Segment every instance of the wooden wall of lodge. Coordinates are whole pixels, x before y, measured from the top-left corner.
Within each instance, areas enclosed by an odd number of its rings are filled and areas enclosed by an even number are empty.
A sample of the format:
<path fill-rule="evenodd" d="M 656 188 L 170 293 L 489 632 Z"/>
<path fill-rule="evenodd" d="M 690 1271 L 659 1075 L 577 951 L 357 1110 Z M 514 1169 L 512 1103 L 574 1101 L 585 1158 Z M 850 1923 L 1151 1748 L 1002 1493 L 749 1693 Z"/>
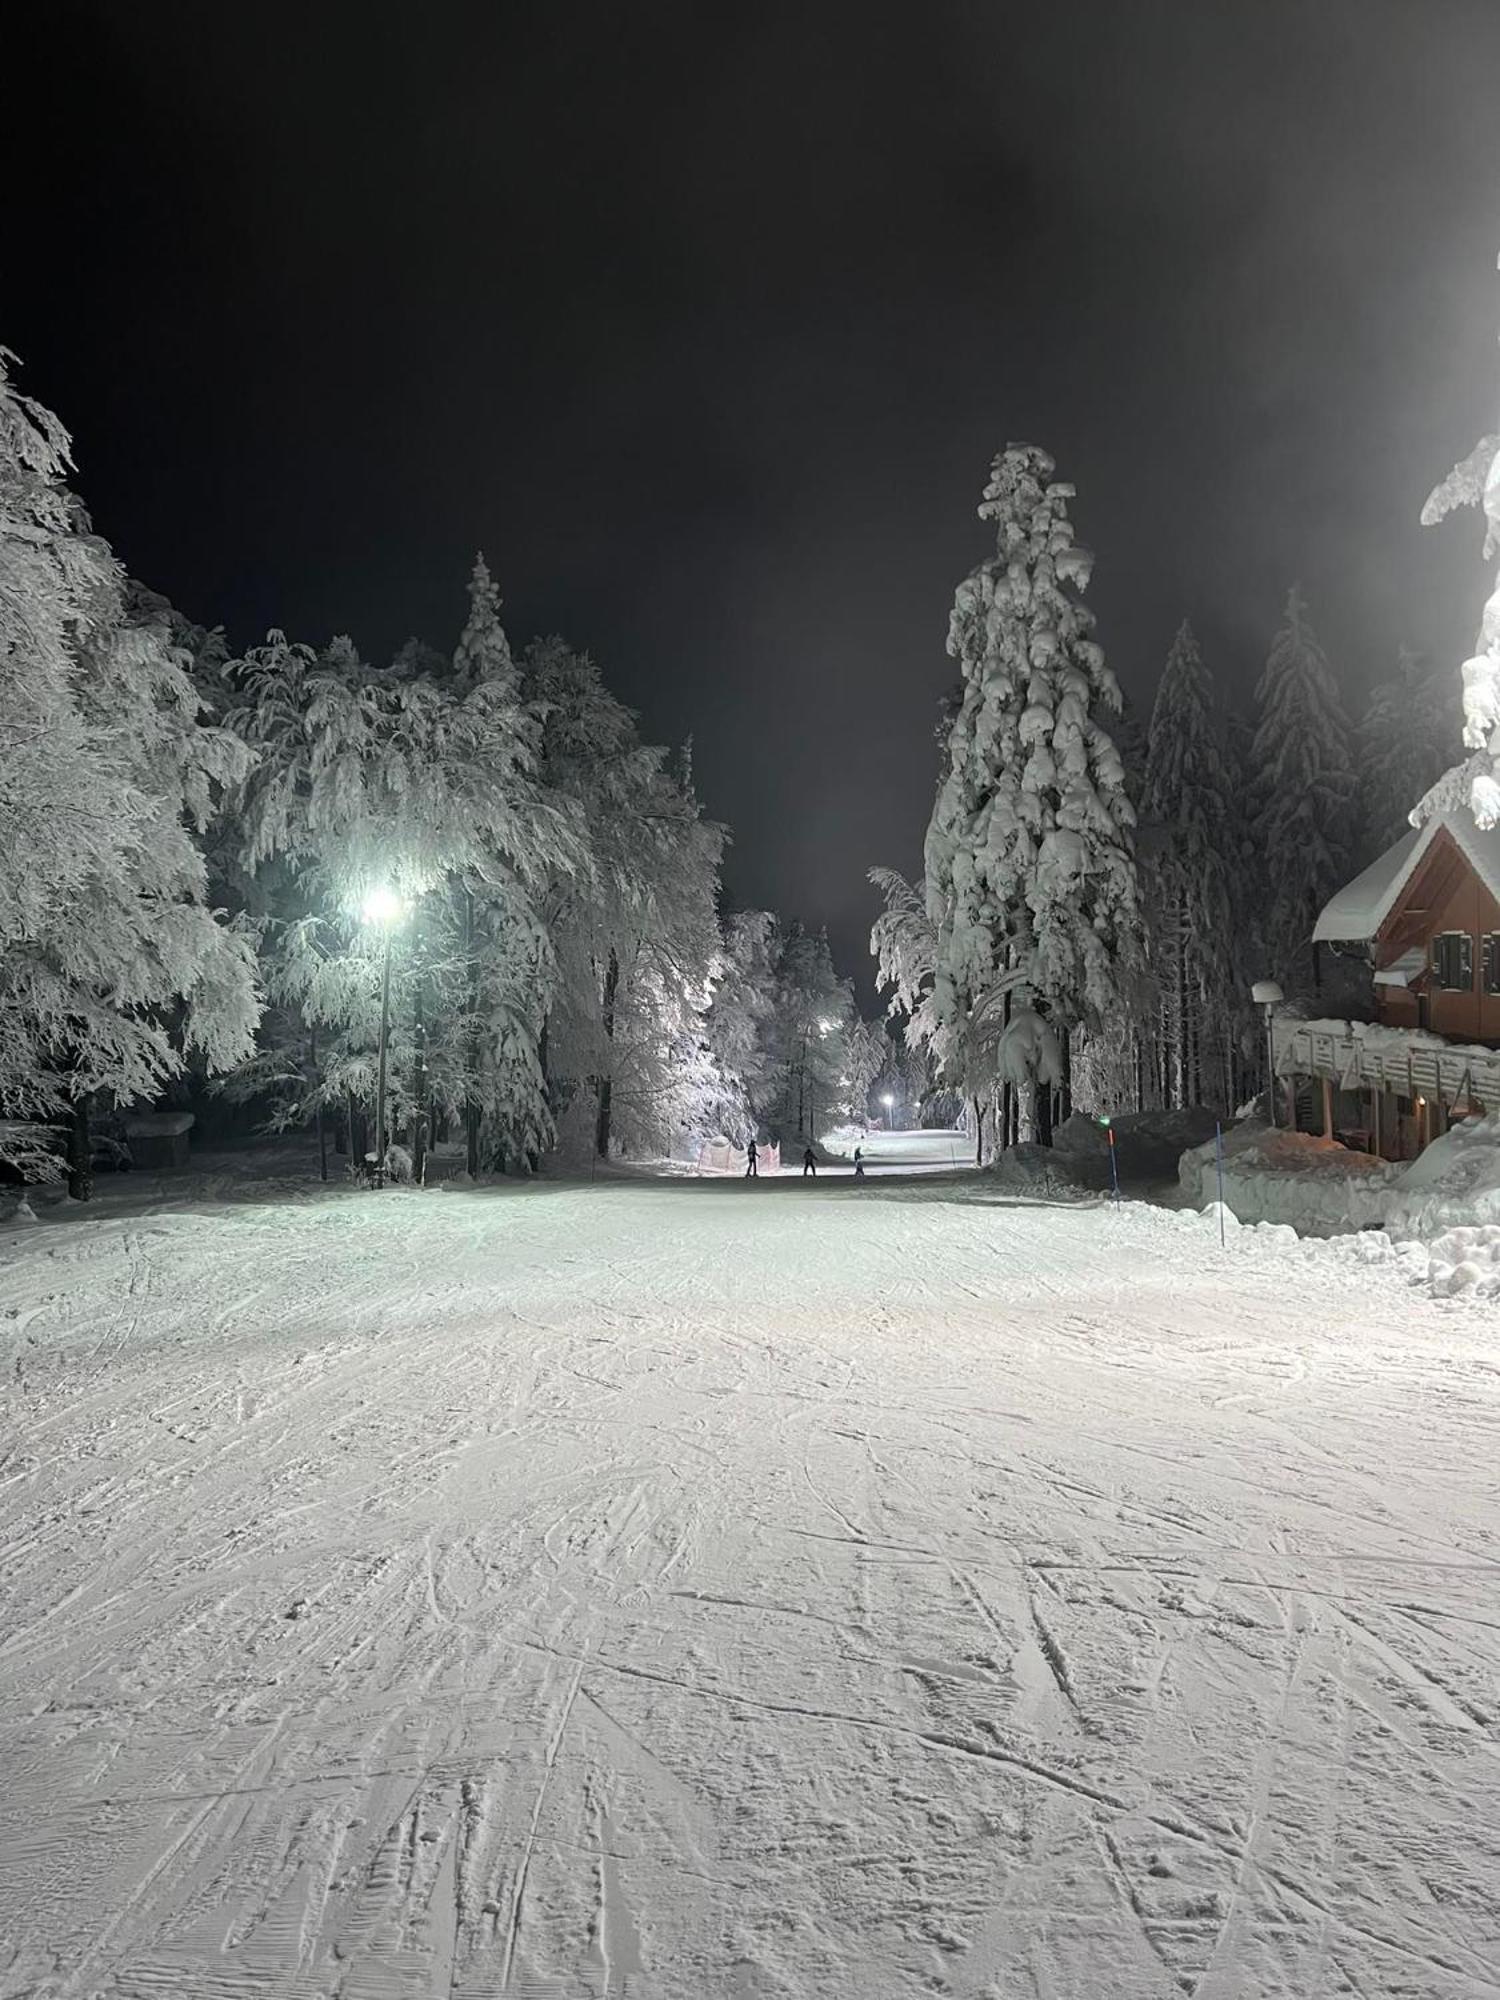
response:
<path fill-rule="evenodd" d="M 1500 1044 L 1500 996 L 1483 993 L 1483 943 L 1486 933 L 1500 932 L 1500 902 L 1488 891 L 1451 835 L 1440 830 L 1406 891 L 1375 940 L 1375 965 L 1381 969 L 1394 964 L 1405 952 L 1422 949 L 1430 969 L 1433 938 L 1445 932 L 1467 932 L 1473 944 L 1472 988 L 1468 991 L 1441 990 L 1434 985 L 1429 971 L 1413 989 L 1379 986 L 1375 988 L 1378 1018 L 1387 1025 L 1403 1028 L 1425 1027 L 1452 1040 Z"/>

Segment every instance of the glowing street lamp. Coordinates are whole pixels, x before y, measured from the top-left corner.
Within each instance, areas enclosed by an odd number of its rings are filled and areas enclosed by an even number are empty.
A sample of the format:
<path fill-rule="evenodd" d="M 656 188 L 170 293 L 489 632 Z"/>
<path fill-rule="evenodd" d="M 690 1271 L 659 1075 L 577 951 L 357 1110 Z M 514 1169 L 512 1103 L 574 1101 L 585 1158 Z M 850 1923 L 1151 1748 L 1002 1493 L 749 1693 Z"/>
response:
<path fill-rule="evenodd" d="M 398 893 L 388 885 L 378 884 L 367 890 L 360 912 L 368 925 L 381 929 L 384 934 L 375 1129 L 375 1176 L 378 1185 L 383 1182 L 387 1149 L 386 1134 L 386 1112 L 392 940 L 395 927 L 405 913 L 406 905 Z"/>
<path fill-rule="evenodd" d="M 881 1100 L 886 1112 L 886 1119 L 887 1129 L 892 1129 L 891 1113 L 895 1101 L 893 1093 L 887 1092 L 882 1094 Z"/>
<path fill-rule="evenodd" d="M 385 884 L 376 884 L 367 891 L 362 904 L 361 913 L 364 921 L 373 926 L 389 927 L 399 920 L 405 911 L 404 901 L 394 889 Z"/>

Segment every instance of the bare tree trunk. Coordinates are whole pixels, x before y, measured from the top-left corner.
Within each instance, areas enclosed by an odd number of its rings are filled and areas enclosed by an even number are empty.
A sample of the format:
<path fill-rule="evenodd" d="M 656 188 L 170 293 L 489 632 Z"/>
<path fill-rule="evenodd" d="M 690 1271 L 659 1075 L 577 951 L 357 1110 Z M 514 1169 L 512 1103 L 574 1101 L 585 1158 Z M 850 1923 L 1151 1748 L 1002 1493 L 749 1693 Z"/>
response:
<path fill-rule="evenodd" d="M 421 940 L 417 939 L 414 946 L 417 959 L 414 993 L 412 1113 L 412 1177 L 415 1185 L 424 1186 L 427 1148 L 427 1098 L 425 1052 L 426 1037 L 425 1014 L 424 966 L 421 956 Z"/>
<path fill-rule="evenodd" d="M 318 1092 L 315 1102 L 315 1122 L 319 1153 L 320 1181 L 326 1183 L 328 1179 L 327 1142 L 324 1108 L 318 1063 L 316 1027 L 310 1027 L 309 1032 L 309 1061 L 315 1086 Z"/>
<path fill-rule="evenodd" d="M 90 1100 L 88 1092 L 80 1092 L 72 1098 L 67 1144 L 68 1193 L 73 1199 L 81 1202 L 91 1200 L 93 1193 L 92 1146 L 90 1122 Z"/>
<path fill-rule="evenodd" d="M 466 1140 L 466 1170 L 471 1179 L 477 1178 L 479 1171 L 479 1139 L 482 1113 L 478 1095 L 479 1045 L 478 1009 L 479 1005 L 479 981 L 475 931 L 473 893 L 465 891 L 465 948 L 467 968 L 469 1022 L 467 1036 L 464 1117 Z"/>
<path fill-rule="evenodd" d="M 1034 1123 L 1034 1140 L 1038 1145 L 1051 1147 L 1052 1142 L 1053 1125 L 1052 1114 L 1052 1085 L 1039 1079 L 1035 1084 L 1033 1117 Z"/>
<path fill-rule="evenodd" d="M 603 996 L 602 1024 L 607 1043 L 606 1061 L 610 1066 L 601 1074 L 598 1084 L 598 1111 L 596 1133 L 596 1153 L 599 1158 L 608 1160 L 611 1131 L 612 1095 L 612 1047 L 615 1025 L 615 1014 L 619 975 L 619 964 L 616 950 L 611 946 L 607 965 Z"/>
<path fill-rule="evenodd" d="M 975 1167 L 982 1167 L 984 1163 L 983 1148 L 983 1104 L 980 1096 L 976 1093 L 971 1100 L 975 1121 L 976 1146 Z"/>

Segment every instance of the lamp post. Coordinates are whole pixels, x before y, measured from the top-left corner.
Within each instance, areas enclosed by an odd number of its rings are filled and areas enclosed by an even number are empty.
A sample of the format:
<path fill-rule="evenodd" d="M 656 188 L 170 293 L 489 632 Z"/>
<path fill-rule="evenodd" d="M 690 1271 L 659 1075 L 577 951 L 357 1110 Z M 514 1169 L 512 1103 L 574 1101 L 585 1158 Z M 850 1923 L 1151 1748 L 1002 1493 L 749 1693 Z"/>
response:
<path fill-rule="evenodd" d="M 1267 1091 L 1271 1122 L 1274 1130 L 1278 1123 L 1276 1105 L 1276 1083 L 1274 1057 L 1273 1018 L 1275 1010 L 1284 999 L 1283 989 L 1273 980 L 1256 981 L 1252 988 L 1252 1001 L 1263 1010 L 1265 1030 L 1267 1070 Z"/>
<path fill-rule="evenodd" d="M 888 1131 L 892 1129 L 891 1113 L 895 1101 L 893 1093 L 887 1092 L 882 1094 L 881 1100 L 886 1112 L 886 1127 Z"/>
<path fill-rule="evenodd" d="M 374 1177 L 376 1185 L 383 1185 L 386 1156 L 386 1112 L 392 945 L 394 928 L 404 911 L 403 899 L 389 886 L 378 885 L 367 892 L 362 908 L 363 920 L 383 930 L 383 947 L 375 1129 L 375 1158 Z"/>

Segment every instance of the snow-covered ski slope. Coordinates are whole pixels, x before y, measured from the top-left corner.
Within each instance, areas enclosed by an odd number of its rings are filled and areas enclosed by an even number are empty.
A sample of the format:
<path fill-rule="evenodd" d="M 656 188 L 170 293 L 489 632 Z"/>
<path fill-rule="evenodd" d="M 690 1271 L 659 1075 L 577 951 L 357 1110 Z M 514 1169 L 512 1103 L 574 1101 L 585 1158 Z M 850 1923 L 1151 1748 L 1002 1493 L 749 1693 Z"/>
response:
<path fill-rule="evenodd" d="M 1500 1350 L 1492 1308 L 1437 1303 L 1321 1244 L 1267 1256 L 1159 1211 L 994 1203 L 971 1182 L 655 1183 L 188 1204 L 13 1227 L 0 1240 L 4 1445 L 0 1468 L 0 1995 L 143 2000 L 860 1999 L 913 1994 L 1070 2000 L 1500 1994 L 1500 1509 L 1495 1466 Z"/>

